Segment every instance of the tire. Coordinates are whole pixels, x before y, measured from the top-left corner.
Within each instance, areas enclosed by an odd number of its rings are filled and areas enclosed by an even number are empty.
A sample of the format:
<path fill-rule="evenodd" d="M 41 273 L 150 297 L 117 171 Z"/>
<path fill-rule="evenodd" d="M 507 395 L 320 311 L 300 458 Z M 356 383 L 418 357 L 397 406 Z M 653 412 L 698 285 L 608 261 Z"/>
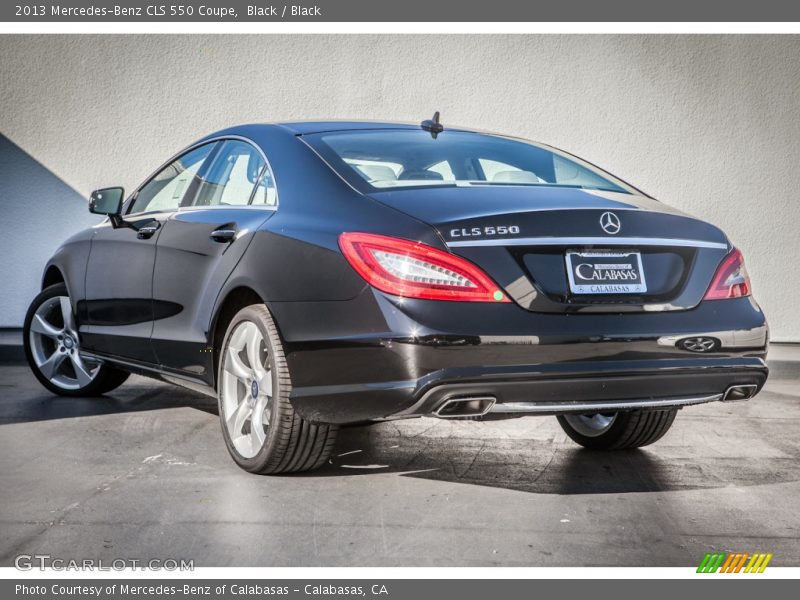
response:
<path fill-rule="evenodd" d="M 25 356 L 37 380 L 48 390 L 61 396 L 97 396 L 111 391 L 119 386 L 129 377 L 129 373 L 100 362 L 82 356 L 80 349 L 80 340 L 66 286 L 62 283 L 48 287 L 38 294 L 29 307 L 23 326 L 23 340 Z"/>
<path fill-rule="evenodd" d="M 330 424 L 313 424 L 303 419 L 294 409 L 289 399 L 291 390 L 291 378 L 276 325 L 265 305 L 256 303 L 240 310 L 229 324 L 220 353 L 217 382 L 220 420 L 225 444 L 234 461 L 244 470 L 259 474 L 275 474 L 308 471 L 318 468 L 328 460 L 334 448 L 338 426 Z"/>
<path fill-rule="evenodd" d="M 557 419 L 562 428 L 571 439 L 580 445 L 589 449 L 612 450 L 619 450 L 642 447 L 654 443 L 666 434 L 675 419 L 678 409 L 645 411 L 640 410 L 602 415 L 559 415 Z"/>

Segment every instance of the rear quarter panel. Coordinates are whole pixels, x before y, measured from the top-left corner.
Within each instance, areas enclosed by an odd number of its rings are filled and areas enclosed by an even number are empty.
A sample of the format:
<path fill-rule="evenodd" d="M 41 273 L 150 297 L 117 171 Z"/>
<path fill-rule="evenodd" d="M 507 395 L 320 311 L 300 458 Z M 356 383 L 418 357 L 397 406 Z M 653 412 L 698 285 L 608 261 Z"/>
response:
<path fill-rule="evenodd" d="M 255 128 L 249 135 L 263 149 L 270 162 L 277 186 L 279 206 L 274 217 L 265 222 L 255 234 L 252 242 L 220 294 L 220 299 L 225 298 L 226 292 L 240 286 L 252 287 L 266 302 L 291 302 L 349 300 L 357 296 L 366 285 L 345 260 L 339 249 L 338 237 L 344 231 L 366 231 L 418 240 L 443 248 L 442 240 L 430 226 L 391 207 L 382 204 L 354 190 L 297 137 L 281 126 Z M 279 323 L 284 329 L 292 324 Z"/>

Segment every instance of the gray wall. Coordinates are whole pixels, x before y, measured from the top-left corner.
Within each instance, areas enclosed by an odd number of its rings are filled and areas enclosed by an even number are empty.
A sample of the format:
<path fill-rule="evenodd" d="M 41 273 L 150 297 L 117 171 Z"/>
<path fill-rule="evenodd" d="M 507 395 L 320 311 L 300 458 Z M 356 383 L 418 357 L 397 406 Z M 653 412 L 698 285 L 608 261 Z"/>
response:
<path fill-rule="evenodd" d="M 87 203 L 79 193 L 0 132 L 0 328 L 16 328 L 21 326 L 27 305 L 39 290 L 43 266 L 62 240 L 69 234 L 100 220 L 86 211 Z M 0 347 L 8 342 L 17 343 L 18 339 L 0 335 Z"/>
<path fill-rule="evenodd" d="M 0 153 L 0 220 L 16 232 L 10 238 L 0 235 L 0 326 L 19 326 L 26 305 L 35 292 L 44 258 L 64 236 L 88 222 L 75 193 L 85 197 L 92 188 L 112 184 L 135 185 L 163 159 L 199 136 L 234 123 L 309 118 L 366 118 L 418 121 L 441 109 L 444 123 L 463 124 L 520 135 L 557 145 L 595 162 L 667 202 L 722 226 L 746 255 L 758 299 L 768 313 L 775 341 L 800 341 L 800 318 L 794 308 L 800 288 L 800 271 L 792 267 L 798 251 L 800 168 L 800 36 L 275 36 L 0 36 L 0 131 L 15 144 Z"/>

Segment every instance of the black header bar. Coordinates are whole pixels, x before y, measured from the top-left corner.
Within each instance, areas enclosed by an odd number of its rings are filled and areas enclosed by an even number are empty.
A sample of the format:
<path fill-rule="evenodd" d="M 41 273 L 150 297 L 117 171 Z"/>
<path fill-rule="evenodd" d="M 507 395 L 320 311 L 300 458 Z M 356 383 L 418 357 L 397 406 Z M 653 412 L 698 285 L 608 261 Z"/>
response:
<path fill-rule="evenodd" d="M 800 22 L 800 2 L 789 0 L 761 0 L 754 2 L 739 0 L 672 0 L 666 3 L 655 0 L 490 0 L 323 0 L 294 2 L 245 0 L 178 0 L 174 3 L 140 0 L 35 0 L 27 3 L 17 0 L 0 2 L 0 21 L 7 22 L 593 22 Z"/>

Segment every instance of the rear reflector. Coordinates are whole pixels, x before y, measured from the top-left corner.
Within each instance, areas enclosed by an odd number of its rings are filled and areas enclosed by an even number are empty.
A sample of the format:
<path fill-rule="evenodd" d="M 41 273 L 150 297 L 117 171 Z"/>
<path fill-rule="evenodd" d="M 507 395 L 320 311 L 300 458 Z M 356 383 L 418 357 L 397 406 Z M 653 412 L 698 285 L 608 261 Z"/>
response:
<path fill-rule="evenodd" d="M 490 278 L 473 264 L 452 254 L 418 242 L 374 234 L 348 232 L 340 235 L 339 244 L 344 256 L 357 272 L 372 286 L 386 293 L 403 297 L 437 300 L 482 302 L 510 302 L 508 298 Z"/>
<path fill-rule="evenodd" d="M 751 283 L 745 267 L 743 255 L 738 249 L 734 248 L 725 258 L 718 268 L 704 299 L 713 300 L 745 297 L 751 295 Z"/>

